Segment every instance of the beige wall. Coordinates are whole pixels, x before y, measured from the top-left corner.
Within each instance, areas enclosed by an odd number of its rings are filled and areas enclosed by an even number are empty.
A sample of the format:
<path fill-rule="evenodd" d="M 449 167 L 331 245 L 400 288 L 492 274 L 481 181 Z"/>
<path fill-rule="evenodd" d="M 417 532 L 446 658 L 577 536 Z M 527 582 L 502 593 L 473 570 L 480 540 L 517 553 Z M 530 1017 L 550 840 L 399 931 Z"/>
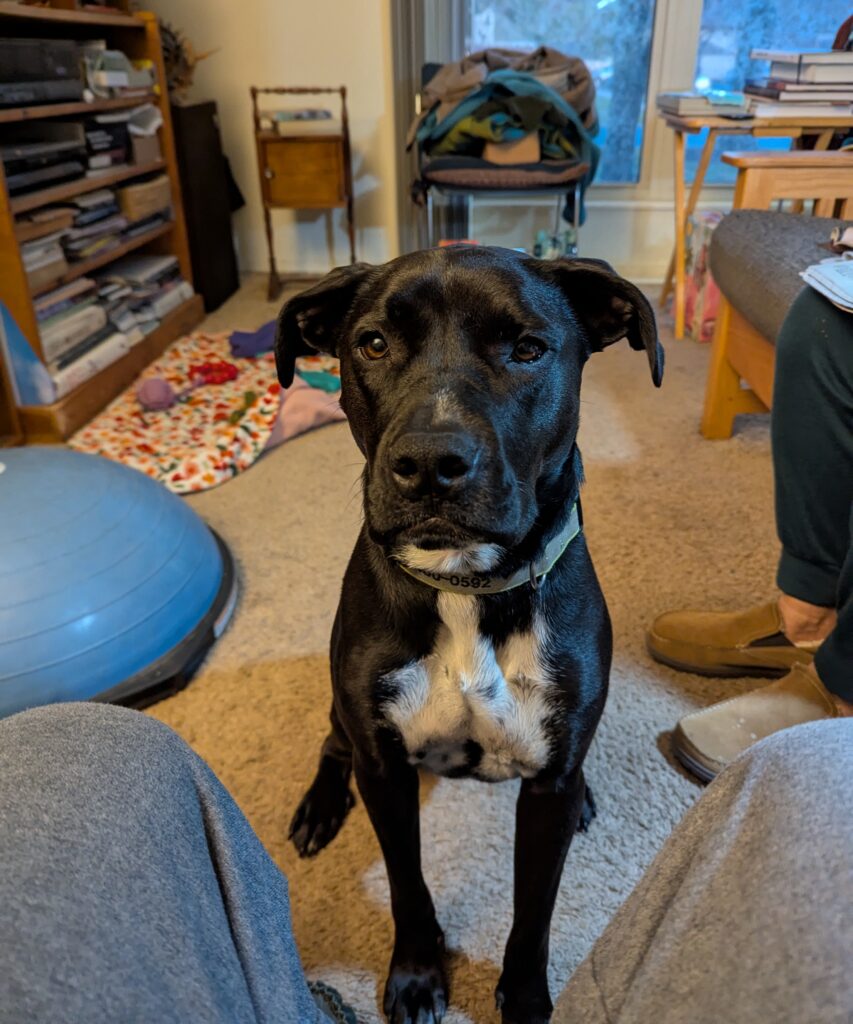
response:
<path fill-rule="evenodd" d="M 389 0 L 151 0 L 146 5 L 186 35 L 199 53 L 218 47 L 218 51 L 199 65 L 190 97 L 196 99 L 214 99 L 218 104 L 223 144 L 248 205 L 233 220 L 241 270 L 266 270 L 267 258 L 252 127 L 249 87 L 253 85 L 347 85 L 356 198 L 357 256 L 378 263 L 397 254 L 397 215 L 393 191 L 395 159 L 391 86 Z M 349 260 L 342 210 L 303 213 L 281 210 L 273 214 L 278 265 L 284 271 L 317 272 Z"/>

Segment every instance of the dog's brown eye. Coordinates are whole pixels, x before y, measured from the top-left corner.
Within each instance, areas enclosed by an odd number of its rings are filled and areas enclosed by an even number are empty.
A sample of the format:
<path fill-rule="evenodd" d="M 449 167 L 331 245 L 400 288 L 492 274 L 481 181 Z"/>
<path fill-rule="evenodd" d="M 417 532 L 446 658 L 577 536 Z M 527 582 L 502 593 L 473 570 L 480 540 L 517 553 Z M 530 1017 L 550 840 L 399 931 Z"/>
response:
<path fill-rule="evenodd" d="M 533 362 L 540 358 L 544 352 L 544 346 L 538 341 L 534 339 L 521 339 L 515 346 L 513 350 L 512 357 L 514 360 L 522 362 Z"/>
<path fill-rule="evenodd" d="M 365 337 L 359 347 L 362 354 L 366 359 L 373 360 L 377 360 L 381 359 L 387 355 L 389 351 L 389 347 L 386 341 L 379 335 L 373 335 Z"/>

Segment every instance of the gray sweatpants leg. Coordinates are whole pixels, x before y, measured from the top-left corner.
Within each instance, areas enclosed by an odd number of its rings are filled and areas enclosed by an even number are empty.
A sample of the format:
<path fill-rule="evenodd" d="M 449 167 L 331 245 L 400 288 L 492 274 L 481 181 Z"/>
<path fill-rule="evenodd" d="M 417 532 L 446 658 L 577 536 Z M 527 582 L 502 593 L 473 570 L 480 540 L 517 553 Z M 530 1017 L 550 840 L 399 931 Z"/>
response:
<path fill-rule="evenodd" d="M 235 804 L 207 766 L 167 727 L 135 711 L 94 704 L 72 704 L 32 710 L 0 722 L 0 1020 L 5 1024 L 106 1024 L 284 1022 L 288 1024 L 328 1024 L 309 994 L 291 930 L 287 884 Z"/>
<path fill-rule="evenodd" d="M 718 777 L 679 824 L 643 878 L 605 930 L 558 1000 L 552 1024 L 811 1024 L 849 1024 L 853 1018 L 853 786 L 853 719 L 823 721 L 783 731 L 756 745 Z"/>

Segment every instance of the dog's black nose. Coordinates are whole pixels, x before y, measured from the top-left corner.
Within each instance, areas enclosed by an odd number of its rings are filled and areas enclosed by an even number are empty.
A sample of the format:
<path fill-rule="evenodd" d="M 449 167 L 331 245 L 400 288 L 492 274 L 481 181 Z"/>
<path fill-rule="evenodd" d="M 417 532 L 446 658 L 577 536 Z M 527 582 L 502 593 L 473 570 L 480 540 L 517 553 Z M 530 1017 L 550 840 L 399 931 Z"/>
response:
<path fill-rule="evenodd" d="M 478 445 L 472 437 L 460 432 L 434 431 L 404 433 L 394 444 L 389 454 L 391 475 L 397 488 L 403 496 L 412 499 L 420 498 L 428 494 L 448 496 L 461 490 L 473 477 L 476 469 L 479 453 Z"/>

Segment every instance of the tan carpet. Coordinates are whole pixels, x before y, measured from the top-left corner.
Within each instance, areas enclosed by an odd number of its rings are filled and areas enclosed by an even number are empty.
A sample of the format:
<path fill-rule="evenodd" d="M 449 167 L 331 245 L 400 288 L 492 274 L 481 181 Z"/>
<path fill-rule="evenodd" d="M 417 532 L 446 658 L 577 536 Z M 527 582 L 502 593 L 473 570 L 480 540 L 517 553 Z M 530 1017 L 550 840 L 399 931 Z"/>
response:
<path fill-rule="evenodd" d="M 663 390 L 652 388 L 645 358 L 621 344 L 590 361 L 584 386 L 581 442 L 587 473 L 584 502 L 589 542 L 615 625 L 615 657 L 610 698 L 586 768 L 600 811 L 588 837 L 577 837 L 567 863 L 552 930 L 551 986 L 555 995 L 700 789 L 672 764 L 667 734 L 680 714 L 745 687 L 681 675 L 654 664 L 644 651 L 643 628 L 660 610 L 687 605 L 736 607 L 771 594 L 776 553 L 767 420 L 757 416 L 730 442 L 704 442 L 697 429 L 708 349 L 690 342 L 674 343 L 664 323 L 667 369 Z M 312 774 L 325 728 L 330 693 L 326 649 L 340 582 L 359 520 L 359 454 L 342 423 L 285 444 L 231 483 L 191 499 L 192 506 L 228 539 L 239 563 L 242 596 L 233 622 L 188 690 L 152 709 L 152 713 L 178 730 L 209 763 L 232 793 L 290 882 L 296 935 L 308 974 L 336 984 L 366 1022 L 380 1021 L 379 998 L 392 939 L 386 880 L 376 841 L 359 804 L 334 844 L 317 859 L 301 863 L 286 840 L 288 820 Z M 498 1022 L 492 998 L 511 915 L 511 851 L 515 786 L 424 779 L 422 791 L 425 870 L 453 955 L 451 1024 Z M 263 279 L 255 276 L 210 322 L 211 328 L 257 326 L 272 314 L 263 300 Z"/>

